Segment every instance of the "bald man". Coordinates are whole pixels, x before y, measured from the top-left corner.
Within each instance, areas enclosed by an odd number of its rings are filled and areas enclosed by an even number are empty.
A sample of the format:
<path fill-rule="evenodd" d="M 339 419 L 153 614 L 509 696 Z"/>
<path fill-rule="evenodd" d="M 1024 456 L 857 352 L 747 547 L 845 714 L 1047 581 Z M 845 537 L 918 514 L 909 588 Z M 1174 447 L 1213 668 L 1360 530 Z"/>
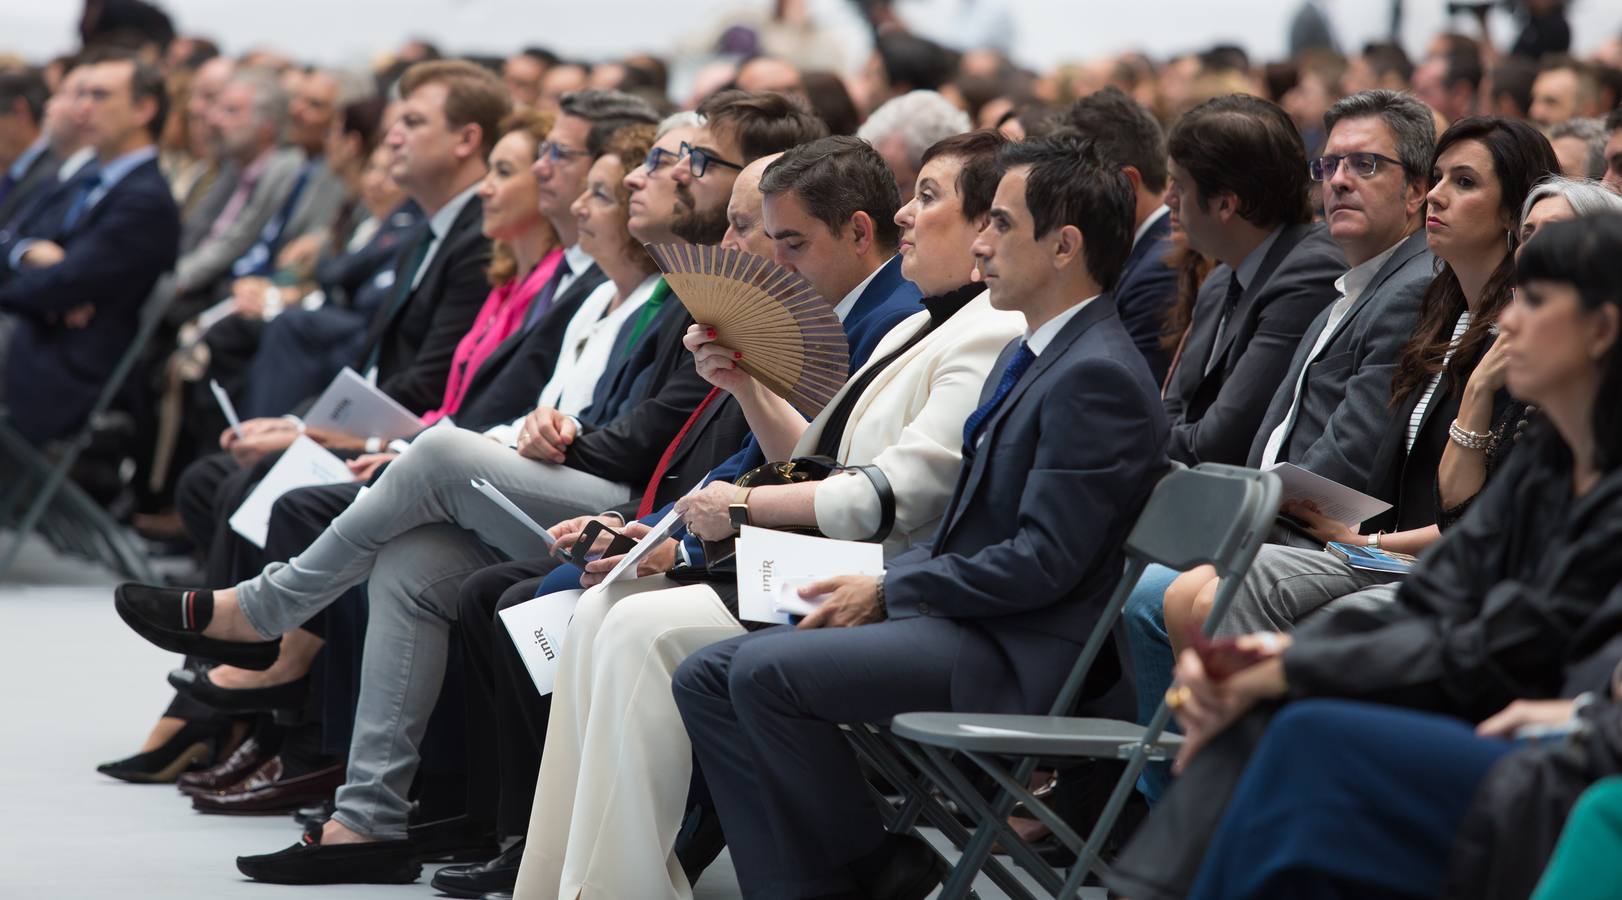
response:
<path fill-rule="evenodd" d="M 763 196 L 760 190 L 760 181 L 765 168 L 782 154 L 770 154 L 749 164 L 737 175 L 727 210 L 728 227 L 720 245 L 770 259 L 773 253 L 773 245 L 763 226 Z"/>

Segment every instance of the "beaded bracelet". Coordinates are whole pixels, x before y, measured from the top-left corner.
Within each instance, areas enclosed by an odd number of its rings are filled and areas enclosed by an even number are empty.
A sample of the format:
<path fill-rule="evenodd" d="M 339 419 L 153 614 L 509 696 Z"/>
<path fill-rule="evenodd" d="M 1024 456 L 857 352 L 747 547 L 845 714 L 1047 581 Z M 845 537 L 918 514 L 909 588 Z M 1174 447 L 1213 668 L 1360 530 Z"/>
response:
<path fill-rule="evenodd" d="M 1465 449 L 1472 450 L 1483 450 L 1489 445 L 1490 433 L 1476 433 L 1463 429 L 1456 419 L 1449 425 L 1449 439 L 1454 443 Z"/>

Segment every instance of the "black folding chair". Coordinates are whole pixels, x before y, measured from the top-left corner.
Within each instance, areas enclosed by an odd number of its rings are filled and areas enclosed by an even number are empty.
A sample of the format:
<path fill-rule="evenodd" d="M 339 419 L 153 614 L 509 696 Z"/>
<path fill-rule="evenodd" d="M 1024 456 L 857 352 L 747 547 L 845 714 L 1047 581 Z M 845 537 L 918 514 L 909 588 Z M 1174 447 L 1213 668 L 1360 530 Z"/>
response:
<path fill-rule="evenodd" d="M 950 900 L 967 896 L 978 872 L 987 867 L 994 841 L 1000 841 L 1015 861 L 1056 898 L 1075 898 L 1089 871 L 1106 872 L 1099 855 L 1146 762 L 1174 757 L 1182 737 L 1163 733 L 1171 713 L 1163 702 L 1147 727 L 1124 721 L 1067 716 L 1134 586 L 1151 562 L 1183 571 L 1205 563 L 1214 566 L 1223 580 L 1204 628 L 1210 633 L 1225 612 L 1273 522 L 1281 500 L 1281 486 L 1276 475 L 1238 467 L 1202 463 L 1197 468 L 1173 470 L 1157 485 L 1126 542 L 1127 569 L 1047 716 L 939 713 L 908 713 L 895 717 L 889 726 L 898 746 L 916 745 L 931 780 L 977 823 L 940 897 Z M 1039 761 L 1076 758 L 1127 759 L 1126 767 L 1086 840 L 1025 787 Z M 1025 844 L 1005 821 L 1019 802 L 1077 857 L 1063 879 Z M 989 799 L 971 783 L 948 754 L 956 752 L 971 761 L 997 785 Z"/>
<path fill-rule="evenodd" d="M 94 421 L 109 409 L 147 346 L 174 294 L 172 277 L 165 275 L 143 302 L 136 331 L 78 431 L 64 442 L 57 458 L 47 457 L 0 417 L 0 464 L 9 470 L 13 483 L 0 497 L 0 526 L 14 526 L 14 540 L 0 560 L 0 579 L 10 569 L 30 534 L 37 532 L 59 550 L 101 562 L 136 580 L 153 580 L 145 554 L 134 544 L 127 531 L 67 477 L 73 465 L 91 442 Z M 20 516 L 13 515 L 25 500 L 27 504 Z"/>

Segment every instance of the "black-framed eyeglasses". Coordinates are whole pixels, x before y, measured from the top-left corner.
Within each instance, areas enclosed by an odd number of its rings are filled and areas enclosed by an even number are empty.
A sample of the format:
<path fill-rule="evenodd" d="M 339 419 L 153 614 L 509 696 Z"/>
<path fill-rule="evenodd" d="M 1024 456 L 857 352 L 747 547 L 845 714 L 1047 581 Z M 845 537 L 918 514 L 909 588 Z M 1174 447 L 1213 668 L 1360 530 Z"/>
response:
<path fill-rule="evenodd" d="M 651 174 L 668 164 L 673 163 L 680 157 L 678 153 L 653 146 L 648 152 L 645 158 L 645 169 L 647 173 Z"/>
<path fill-rule="evenodd" d="M 1379 163 L 1386 163 L 1400 168 L 1402 163 L 1398 160 L 1376 153 L 1366 152 L 1357 152 L 1342 156 L 1327 155 L 1309 161 L 1309 176 L 1313 181 L 1324 182 L 1333 177 L 1343 162 L 1347 164 L 1351 171 L 1362 178 L 1372 177 L 1377 170 Z"/>
<path fill-rule="evenodd" d="M 555 164 L 561 161 L 572 161 L 589 155 L 587 151 L 572 149 L 551 141 L 544 141 L 537 147 L 535 159 L 539 160 L 545 158 Z"/>
<path fill-rule="evenodd" d="M 722 159 L 701 148 L 694 147 L 686 142 L 682 142 L 675 157 L 678 162 L 684 157 L 689 160 L 689 168 L 691 175 L 695 178 L 702 178 L 710 164 L 717 165 L 737 171 L 741 171 L 745 167 L 737 163 Z"/>

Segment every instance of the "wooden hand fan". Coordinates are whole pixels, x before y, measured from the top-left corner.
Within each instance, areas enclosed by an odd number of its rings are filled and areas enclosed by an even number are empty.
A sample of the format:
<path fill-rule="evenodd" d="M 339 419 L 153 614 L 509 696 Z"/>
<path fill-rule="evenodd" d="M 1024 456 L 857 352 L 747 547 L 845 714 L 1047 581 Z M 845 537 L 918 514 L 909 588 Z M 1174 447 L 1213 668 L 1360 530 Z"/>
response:
<path fill-rule="evenodd" d="M 661 244 L 646 248 L 665 276 L 670 287 L 696 322 L 715 328 L 718 342 L 743 354 L 738 366 L 810 418 L 819 413 L 846 381 L 849 373 L 849 346 L 842 327 L 830 304 L 801 276 L 763 258 L 736 250 L 688 244 Z"/>

